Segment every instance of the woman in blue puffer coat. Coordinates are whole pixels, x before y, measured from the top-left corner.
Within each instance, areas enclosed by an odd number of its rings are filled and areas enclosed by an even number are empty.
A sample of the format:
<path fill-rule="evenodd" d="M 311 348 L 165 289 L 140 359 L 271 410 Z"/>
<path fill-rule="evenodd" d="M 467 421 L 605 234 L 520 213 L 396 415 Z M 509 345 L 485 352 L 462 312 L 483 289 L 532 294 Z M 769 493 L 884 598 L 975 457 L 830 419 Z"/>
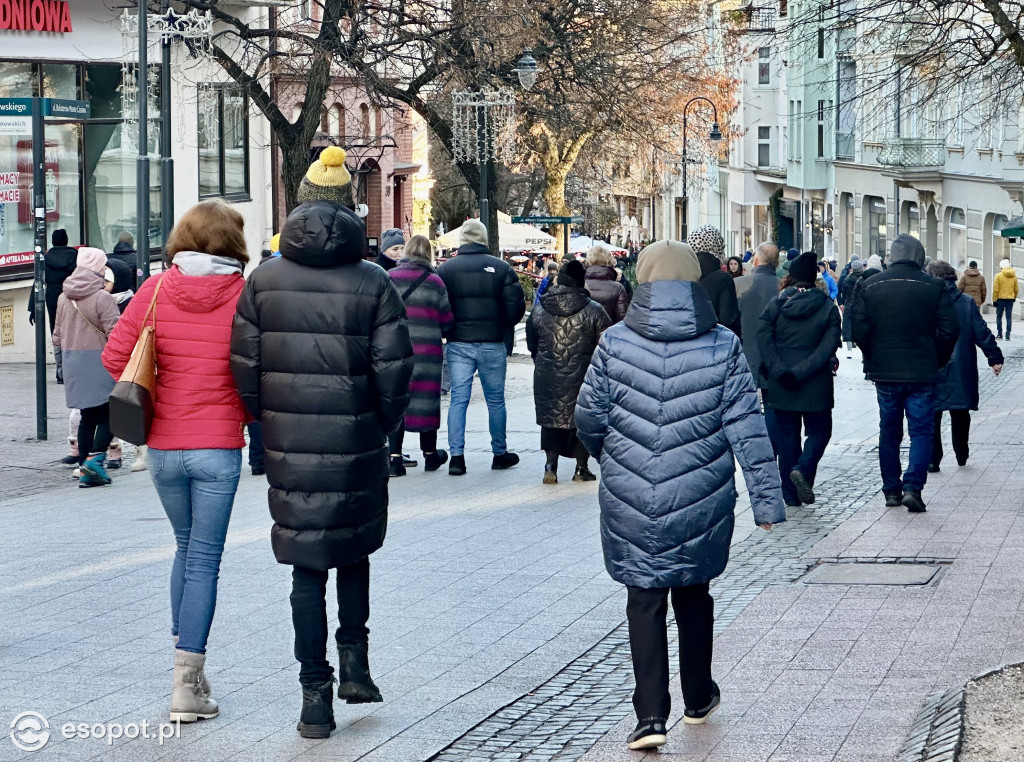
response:
<path fill-rule="evenodd" d="M 602 542 L 608 574 L 628 587 L 627 612 L 636 687 L 633 700 L 639 723 L 627 741 L 631 750 L 662 746 L 670 708 L 666 612 L 670 595 L 678 624 L 686 724 L 702 724 L 720 702 L 719 690 L 711 675 L 714 603 L 709 593 L 709 582 L 722 573 L 728 560 L 737 494 L 734 480 L 735 458 L 743 468 L 755 520 L 764 530 L 786 520 L 778 471 L 753 382 L 736 335 L 718 324 L 711 302 L 697 282 L 702 270 L 690 246 L 661 240 L 642 251 L 635 271 L 640 285 L 624 321 L 604 331 L 580 393 L 575 415 L 579 438 L 601 465 L 600 501 Z"/>

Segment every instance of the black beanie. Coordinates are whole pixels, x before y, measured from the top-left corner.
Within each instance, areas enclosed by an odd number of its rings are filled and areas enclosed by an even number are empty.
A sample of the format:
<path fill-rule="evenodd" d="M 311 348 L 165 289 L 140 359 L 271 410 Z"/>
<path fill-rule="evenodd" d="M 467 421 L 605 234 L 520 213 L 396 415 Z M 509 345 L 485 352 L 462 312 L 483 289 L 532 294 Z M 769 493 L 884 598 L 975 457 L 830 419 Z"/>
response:
<path fill-rule="evenodd" d="M 562 266 L 557 277 L 557 284 L 562 286 L 580 288 L 584 286 L 586 278 L 586 268 L 578 261 L 573 259 Z"/>
<path fill-rule="evenodd" d="M 67 246 L 69 241 L 68 235 L 65 229 L 57 229 L 52 232 L 51 240 L 53 246 Z"/>
<path fill-rule="evenodd" d="M 812 252 L 807 252 L 798 256 L 792 263 L 790 267 L 789 274 L 790 278 L 797 282 L 809 284 L 814 284 L 818 274 L 816 255 Z"/>

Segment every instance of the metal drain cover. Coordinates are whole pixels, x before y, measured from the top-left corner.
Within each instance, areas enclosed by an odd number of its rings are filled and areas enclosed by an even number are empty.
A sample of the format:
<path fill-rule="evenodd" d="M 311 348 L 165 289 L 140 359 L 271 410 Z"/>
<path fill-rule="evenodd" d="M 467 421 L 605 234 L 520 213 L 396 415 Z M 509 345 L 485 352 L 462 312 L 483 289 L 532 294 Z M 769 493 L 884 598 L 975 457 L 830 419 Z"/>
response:
<path fill-rule="evenodd" d="M 805 576 L 804 581 L 811 584 L 866 585 L 916 586 L 929 584 L 941 567 L 933 564 L 897 563 L 824 563 L 816 567 Z"/>

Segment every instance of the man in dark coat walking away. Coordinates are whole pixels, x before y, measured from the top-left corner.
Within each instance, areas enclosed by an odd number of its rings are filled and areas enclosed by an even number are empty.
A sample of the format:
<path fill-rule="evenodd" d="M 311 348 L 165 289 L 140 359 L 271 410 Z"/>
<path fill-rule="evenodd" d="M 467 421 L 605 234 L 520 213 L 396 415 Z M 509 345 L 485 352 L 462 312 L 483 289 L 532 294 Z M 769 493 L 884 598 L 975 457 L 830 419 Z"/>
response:
<path fill-rule="evenodd" d="M 479 220 L 473 219 L 463 224 L 457 256 L 443 264 L 437 273 L 446 286 L 455 321 L 446 334 L 447 344 L 446 357 L 451 380 L 448 428 L 450 454 L 449 475 L 463 475 L 467 472 L 464 454 L 466 417 L 472 390 L 473 376 L 478 372 L 488 410 L 493 470 L 507 469 L 519 463 L 519 456 L 507 450 L 505 388 L 508 349 L 505 342 L 506 336 L 525 315 L 525 296 L 515 270 L 506 262 L 489 254 L 487 229 Z"/>
<path fill-rule="evenodd" d="M 880 413 L 879 458 L 883 489 L 888 507 L 906 506 L 910 512 L 920 513 L 927 509 L 921 494 L 927 479 L 927 469 L 932 454 L 936 385 L 940 378 L 940 370 L 951 358 L 961 327 L 944 282 L 922 272 L 926 252 L 919 240 L 909 235 L 900 235 L 892 242 L 887 270 L 860 282 L 857 287 L 853 318 L 853 335 L 864 356 L 865 373 L 875 383 Z M 900 459 L 904 414 L 907 419 L 910 438 L 909 462 L 901 480 Z"/>
<path fill-rule="evenodd" d="M 653 748 L 665 744 L 670 705 L 666 612 L 670 597 L 678 625 L 685 724 L 702 724 L 719 705 L 721 692 L 711 676 L 714 604 L 708 586 L 726 567 L 734 524 L 736 460 L 743 469 L 755 522 L 765 529 L 786 520 L 778 473 L 755 389 L 735 334 L 718 324 L 707 294 L 697 283 L 701 268 L 690 246 L 662 240 L 643 249 L 637 266 L 638 290 L 625 320 L 604 332 L 580 393 L 575 417 L 580 439 L 592 455 L 600 458 L 601 533 L 606 567 L 613 579 L 627 586 L 627 614 L 636 688 L 632 699 L 639 723 L 627 742 L 630 749 Z"/>
<path fill-rule="evenodd" d="M 808 252 L 795 259 L 783 284 L 784 290 L 768 304 L 762 315 L 757 337 L 765 381 L 764 402 L 766 425 L 778 458 L 783 494 L 788 506 L 815 503 L 814 487 L 818 465 L 831 437 L 834 402 L 833 364 L 841 333 L 839 311 L 827 294 L 815 286 L 817 273 L 814 252 Z M 801 447 L 801 425 L 807 439 Z"/>
<path fill-rule="evenodd" d="M 118 239 L 113 248 L 113 252 L 108 255 L 108 260 L 119 261 L 129 268 L 131 275 L 131 287 L 133 291 L 138 291 L 138 277 L 139 265 L 137 252 L 134 246 L 134 240 L 132 234 L 126 231 L 122 231 L 119 235 Z"/>
<path fill-rule="evenodd" d="M 696 254 L 701 268 L 700 284 L 708 295 L 716 314 L 719 323 L 737 334 L 741 334 L 740 316 L 737 301 L 735 280 L 729 273 L 722 269 L 725 243 L 720 231 L 710 224 L 693 229 L 686 240 Z"/>
<path fill-rule="evenodd" d="M 597 478 L 588 470 L 589 455 L 578 439 L 574 417 L 579 391 L 601 335 L 612 323 L 604 308 L 589 296 L 585 288 L 586 270 L 578 261 L 571 260 L 562 266 L 555 286 L 551 287 L 534 308 L 526 326 L 527 345 L 534 360 L 534 394 L 537 424 L 541 427 L 541 449 L 545 451 L 547 460 L 543 480 L 544 484 L 557 484 L 557 462 L 560 456 L 574 458 L 578 464 L 572 481 L 593 481 Z"/>
<path fill-rule="evenodd" d="M 981 315 L 973 295 L 968 292 L 962 292 L 956 282 L 957 272 L 948 262 L 937 261 L 929 264 L 926 270 L 929 274 L 944 281 L 957 314 L 961 330 L 951 360 L 940 372 L 940 381 L 936 388 L 934 430 L 934 440 L 929 472 L 939 472 L 943 454 L 941 435 L 942 414 L 946 409 L 950 412 L 952 445 L 959 466 L 966 466 L 969 456 L 969 442 L 971 411 L 979 408 L 979 379 L 976 347 L 983 351 L 994 374 L 998 377 L 1003 367 L 1004 357 L 988 325 Z"/>
<path fill-rule="evenodd" d="M 866 261 L 857 258 L 851 264 L 849 274 L 846 276 L 840 291 L 840 298 L 839 303 L 843 305 L 842 338 L 846 343 L 847 359 L 852 359 L 853 339 L 853 322 L 852 317 L 856 300 L 856 288 L 865 271 Z"/>
<path fill-rule="evenodd" d="M 250 413 L 262 422 L 271 515 L 275 522 L 270 538 L 278 563 L 293 565 L 291 607 L 304 704 L 298 728 L 303 737 L 326 738 L 333 727 L 333 670 L 326 657 L 327 635 L 326 587 L 329 569 L 336 569 L 340 627 L 335 632 L 339 656 L 338 696 L 350 703 L 383 701 L 370 676 L 368 660 L 369 555 L 381 547 L 385 536 L 388 501 L 388 434 L 400 426 L 407 404 L 414 358 L 401 297 L 385 271 L 362 258 L 366 249 L 364 223 L 338 198 L 352 198 L 344 150 L 329 146 L 311 166 L 299 189 L 299 206 L 290 214 L 281 231 L 281 255 L 252 272 L 238 303 L 231 344 L 231 364 L 237 387 Z"/>
<path fill-rule="evenodd" d="M 75 248 L 68 246 L 69 239 L 65 229 L 56 229 L 51 236 L 52 247 L 44 254 L 44 275 L 45 293 L 44 297 L 51 336 L 54 330 L 58 300 L 63 292 L 64 281 L 76 270 L 77 252 Z M 63 384 L 63 370 L 62 353 L 60 347 L 54 347 L 56 367 L 56 379 L 58 384 Z M 35 295 L 33 290 L 30 294 L 28 309 L 30 324 L 35 325 Z"/>
<path fill-rule="evenodd" d="M 750 371 L 758 388 L 763 388 L 765 382 L 760 373 L 761 359 L 757 339 L 760 317 L 768 303 L 779 294 L 779 281 L 775 274 L 778 267 L 779 249 L 774 243 L 767 242 L 759 245 L 752 260 L 753 273 L 734 280 L 739 295 L 738 304 L 742 331 L 740 335 L 747 337 L 742 346 Z"/>

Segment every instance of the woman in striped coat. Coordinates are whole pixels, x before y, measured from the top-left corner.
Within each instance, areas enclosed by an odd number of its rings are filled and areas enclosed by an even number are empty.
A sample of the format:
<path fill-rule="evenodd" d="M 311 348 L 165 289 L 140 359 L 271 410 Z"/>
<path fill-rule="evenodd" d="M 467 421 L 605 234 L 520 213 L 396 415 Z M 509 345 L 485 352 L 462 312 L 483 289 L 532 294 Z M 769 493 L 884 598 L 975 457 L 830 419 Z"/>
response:
<path fill-rule="evenodd" d="M 401 454 L 405 431 L 418 432 L 426 471 L 435 471 L 448 460 L 448 452 L 437 449 L 437 434 L 440 424 L 440 408 L 442 361 L 442 335 L 454 321 L 445 284 L 434 271 L 432 246 L 425 236 L 413 236 L 406 245 L 403 259 L 389 273 L 406 306 L 409 332 L 414 351 L 414 369 L 409 388 L 410 402 L 401 428 L 389 437 L 391 476 L 404 476 L 406 471 Z"/>

